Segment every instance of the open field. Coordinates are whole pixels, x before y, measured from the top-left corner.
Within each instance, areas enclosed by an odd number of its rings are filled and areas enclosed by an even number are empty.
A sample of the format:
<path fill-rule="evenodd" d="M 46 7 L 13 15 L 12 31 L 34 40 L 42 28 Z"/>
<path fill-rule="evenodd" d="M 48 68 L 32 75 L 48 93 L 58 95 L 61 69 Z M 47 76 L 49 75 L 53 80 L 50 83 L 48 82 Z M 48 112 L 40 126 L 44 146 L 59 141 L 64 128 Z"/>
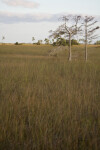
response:
<path fill-rule="evenodd" d="M 54 48 L 51 46 L 33 46 L 17 45 L 19 46 L 11 45 L 0 45 L 0 150 L 100 150 L 100 46 L 88 46 L 88 57 L 89 59 L 86 63 L 84 60 L 84 46 L 73 46 L 72 49 L 73 61 L 68 63 L 67 57 L 68 53 L 67 48 L 64 52 L 59 52 L 57 57 L 50 56 L 48 55 L 49 51 Z"/>

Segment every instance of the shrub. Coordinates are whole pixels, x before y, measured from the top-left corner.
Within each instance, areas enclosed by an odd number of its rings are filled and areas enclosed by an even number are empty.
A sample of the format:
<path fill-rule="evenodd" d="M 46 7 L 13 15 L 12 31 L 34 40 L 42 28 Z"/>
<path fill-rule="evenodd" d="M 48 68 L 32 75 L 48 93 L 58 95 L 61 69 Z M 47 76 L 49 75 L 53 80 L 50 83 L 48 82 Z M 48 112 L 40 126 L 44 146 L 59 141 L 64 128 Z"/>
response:
<path fill-rule="evenodd" d="M 15 45 L 19 45 L 18 41 L 17 43 L 16 41 Z"/>
<path fill-rule="evenodd" d="M 94 44 L 96 45 L 100 45 L 100 41 L 98 41 Z"/>

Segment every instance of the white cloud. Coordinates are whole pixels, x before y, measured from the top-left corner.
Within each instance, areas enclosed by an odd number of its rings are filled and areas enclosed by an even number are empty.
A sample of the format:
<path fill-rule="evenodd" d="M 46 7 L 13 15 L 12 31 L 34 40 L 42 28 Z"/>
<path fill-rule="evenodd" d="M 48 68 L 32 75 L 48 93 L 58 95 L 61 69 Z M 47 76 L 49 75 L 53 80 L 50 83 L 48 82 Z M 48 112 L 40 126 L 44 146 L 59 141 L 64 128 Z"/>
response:
<path fill-rule="evenodd" d="M 27 8 L 36 8 L 40 5 L 36 2 L 25 0 L 3 0 L 1 1 L 7 5 L 16 7 L 19 6 Z"/>
<path fill-rule="evenodd" d="M 32 13 L 34 14 L 30 13 L 26 13 L 28 14 L 22 13 L 18 13 L 6 12 L 0 11 L 0 23 L 7 23 L 5 24 L 9 23 L 13 23 L 26 22 L 39 22 L 48 21 L 49 22 L 58 21 L 58 19 L 60 15 L 58 14 L 54 14 L 40 13 Z"/>
<path fill-rule="evenodd" d="M 28 22 L 26 23 L 31 22 L 31 23 L 34 22 L 58 22 L 59 17 L 63 16 L 64 15 L 68 15 L 68 13 L 53 14 L 41 13 L 26 13 L 28 14 L 22 13 L 16 13 L 8 12 L 0 11 L 0 23 L 3 23 L 8 24 L 13 23 Z M 100 16 L 95 16 L 98 21 L 100 21 Z"/>

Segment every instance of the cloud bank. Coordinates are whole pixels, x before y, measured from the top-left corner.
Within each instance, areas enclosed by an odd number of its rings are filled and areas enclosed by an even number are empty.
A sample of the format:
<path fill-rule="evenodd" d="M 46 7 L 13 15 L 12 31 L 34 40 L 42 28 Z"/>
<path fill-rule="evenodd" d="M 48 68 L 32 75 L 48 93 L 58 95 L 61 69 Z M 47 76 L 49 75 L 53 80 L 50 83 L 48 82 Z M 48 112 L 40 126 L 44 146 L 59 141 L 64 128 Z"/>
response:
<path fill-rule="evenodd" d="M 30 13 L 25 14 L 23 13 L 18 13 L 6 12 L 0 11 L 0 23 L 10 24 L 13 23 L 17 23 L 24 22 L 29 23 L 30 21 L 30 23 L 34 22 L 32 23 L 39 22 L 58 22 L 59 17 L 63 16 L 64 15 L 68 15 L 68 13 L 53 14 L 41 13 L 32 13 L 34 14 Z M 95 16 L 96 18 L 96 20 L 100 21 L 100 16 Z"/>
<path fill-rule="evenodd" d="M 26 8 L 36 8 L 40 5 L 36 2 L 35 2 L 27 0 L 2 0 L 2 2 L 9 6 L 19 7 L 20 6 Z"/>
<path fill-rule="evenodd" d="M 46 21 L 50 22 L 54 22 L 59 20 L 58 19 L 60 15 L 58 14 L 53 14 L 39 13 L 32 13 L 34 14 L 29 13 L 31 14 L 27 13 L 28 14 L 20 13 L 16 13 L 6 12 L 0 11 L 0 23 L 5 23 L 5 24 L 9 23 L 13 23 L 28 22 L 44 22 L 42 21 L 46 22 L 44 21 L 48 22 Z"/>

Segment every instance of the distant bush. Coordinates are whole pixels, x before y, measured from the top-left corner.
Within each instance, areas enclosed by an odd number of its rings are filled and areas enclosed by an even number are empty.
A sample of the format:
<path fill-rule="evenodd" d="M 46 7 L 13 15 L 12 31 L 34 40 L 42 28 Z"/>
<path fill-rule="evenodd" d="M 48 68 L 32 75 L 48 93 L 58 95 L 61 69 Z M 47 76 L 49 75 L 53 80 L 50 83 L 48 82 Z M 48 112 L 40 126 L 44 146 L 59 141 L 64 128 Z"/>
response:
<path fill-rule="evenodd" d="M 56 42 L 53 42 L 53 46 L 57 46 Z"/>
<path fill-rule="evenodd" d="M 18 41 L 17 43 L 16 41 L 15 45 L 19 45 Z"/>
<path fill-rule="evenodd" d="M 67 44 L 66 45 L 66 40 L 63 38 L 61 38 L 57 40 L 58 45 L 61 45 L 66 46 Z"/>
<path fill-rule="evenodd" d="M 42 44 L 38 41 L 37 44 L 38 45 Z"/>
<path fill-rule="evenodd" d="M 74 39 L 71 40 L 71 45 L 79 45 L 78 41 Z M 69 45 L 69 40 L 66 40 L 66 44 Z"/>
<path fill-rule="evenodd" d="M 42 40 L 38 40 L 37 45 L 41 45 L 42 44 Z"/>
<path fill-rule="evenodd" d="M 69 45 L 69 40 L 65 40 L 64 38 L 59 38 L 55 41 L 57 42 L 53 42 L 53 46 L 62 46 L 60 45 L 65 46 Z M 72 39 L 71 42 L 72 45 L 79 45 L 78 41 L 74 39 Z"/>
<path fill-rule="evenodd" d="M 72 39 L 71 42 L 72 45 L 79 45 L 78 41 L 74 39 Z"/>
<path fill-rule="evenodd" d="M 16 42 L 15 45 L 23 45 L 25 43 L 20 43 Z"/>
<path fill-rule="evenodd" d="M 62 46 L 60 45 L 66 46 L 67 44 L 66 45 L 66 40 L 63 38 L 59 38 L 55 41 L 57 42 L 53 42 L 53 46 Z"/>
<path fill-rule="evenodd" d="M 100 45 L 100 41 L 98 41 L 94 44 L 96 45 Z"/>

